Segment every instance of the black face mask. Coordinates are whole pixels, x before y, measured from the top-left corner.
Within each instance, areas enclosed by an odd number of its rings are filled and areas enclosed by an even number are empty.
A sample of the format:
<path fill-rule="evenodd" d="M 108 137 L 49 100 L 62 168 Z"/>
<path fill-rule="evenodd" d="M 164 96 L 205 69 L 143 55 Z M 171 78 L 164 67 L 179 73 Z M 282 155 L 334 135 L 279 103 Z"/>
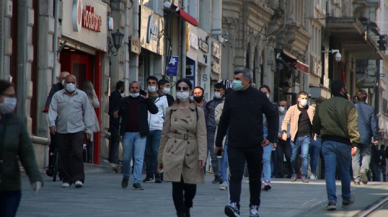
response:
<path fill-rule="evenodd" d="M 195 102 L 199 103 L 203 100 L 203 96 L 199 96 L 201 97 L 194 97 Z"/>

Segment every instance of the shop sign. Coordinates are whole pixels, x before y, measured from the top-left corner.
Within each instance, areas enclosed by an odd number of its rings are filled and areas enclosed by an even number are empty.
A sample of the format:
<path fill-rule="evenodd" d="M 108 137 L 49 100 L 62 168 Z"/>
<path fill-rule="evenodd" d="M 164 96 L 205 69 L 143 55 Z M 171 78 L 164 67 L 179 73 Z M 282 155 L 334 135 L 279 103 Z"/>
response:
<path fill-rule="evenodd" d="M 73 27 L 74 31 L 79 32 L 81 30 L 82 22 L 82 0 L 75 0 L 73 1 L 72 12 L 72 19 Z"/>
<path fill-rule="evenodd" d="M 178 56 L 171 56 L 171 58 L 167 66 L 166 71 L 167 76 L 177 76 L 178 68 Z"/>
<path fill-rule="evenodd" d="M 208 48 L 209 48 L 207 41 L 204 39 L 199 37 L 198 41 L 198 45 L 199 49 L 205 52 L 206 53 L 208 52 Z"/>
<path fill-rule="evenodd" d="M 191 32 L 190 33 L 190 46 L 195 49 L 198 49 L 198 36 L 195 34 Z"/>
<path fill-rule="evenodd" d="M 147 37 L 147 43 L 150 43 L 152 39 L 153 40 L 157 41 L 158 40 L 159 30 L 159 26 L 155 24 L 154 25 L 153 19 L 153 15 L 150 15 L 148 20 Z"/>
<path fill-rule="evenodd" d="M 97 32 L 101 32 L 102 21 L 102 17 L 96 14 L 95 15 L 95 11 L 94 7 L 90 6 L 86 6 L 86 9 L 83 10 L 82 17 L 82 26 L 93 31 Z"/>
<path fill-rule="evenodd" d="M 140 39 L 138 37 L 132 36 L 131 39 L 131 52 L 138 54 L 142 53 L 141 52 Z"/>
<path fill-rule="evenodd" d="M 219 43 L 213 42 L 212 43 L 212 49 L 213 51 L 212 56 L 218 59 L 222 58 L 221 57 L 221 51 Z"/>
<path fill-rule="evenodd" d="M 215 74 L 220 74 L 221 70 L 220 64 L 218 62 L 214 61 L 212 61 L 211 64 L 212 68 L 211 66 L 212 70 L 212 72 L 217 73 Z"/>

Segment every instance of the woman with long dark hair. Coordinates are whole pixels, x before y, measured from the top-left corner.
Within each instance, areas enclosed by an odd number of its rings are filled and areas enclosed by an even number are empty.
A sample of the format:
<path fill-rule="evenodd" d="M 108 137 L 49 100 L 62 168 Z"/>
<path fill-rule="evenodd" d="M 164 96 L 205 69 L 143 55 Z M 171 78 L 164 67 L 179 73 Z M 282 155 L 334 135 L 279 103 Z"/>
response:
<path fill-rule="evenodd" d="M 190 217 L 190 209 L 193 205 L 193 200 L 196 193 L 196 184 L 204 184 L 204 168 L 206 157 L 207 148 L 206 135 L 206 126 L 204 112 L 200 107 L 196 106 L 194 102 L 189 99 L 192 91 L 192 83 L 187 79 L 180 79 L 176 84 L 176 94 L 177 100 L 167 110 L 160 143 L 158 161 L 158 172 L 164 171 L 164 181 L 172 181 L 173 200 L 178 217 Z"/>

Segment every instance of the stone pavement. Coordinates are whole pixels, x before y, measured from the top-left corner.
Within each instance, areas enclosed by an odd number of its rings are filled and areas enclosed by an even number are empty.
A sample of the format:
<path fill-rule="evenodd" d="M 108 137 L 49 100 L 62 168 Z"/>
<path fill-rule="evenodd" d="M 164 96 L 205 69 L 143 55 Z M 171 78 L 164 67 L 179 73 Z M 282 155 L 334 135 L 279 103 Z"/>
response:
<path fill-rule="evenodd" d="M 133 190 L 130 185 L 126 190 L 121 188 L 121 174 L 109 173 L 87 174 L 85 186 L 80 189 L 71 188 L 65 189 L 60 188 L 61 182 L 54 182 L 46 176 L 44 186 L 38 196 L 33 196 L 27 177 L 23 177 L 23 189 L 22 198 L 17 217 L 74 217 L 78 216 L 87 217 L 120 217 L 124 216 L 135 217 L 176 217 L 171 194 L 171 183 L 149 183 L 143 184 L 145 191 Z M 323 209 L 326 204 L 326 193 L 324 180 L 312 181 L 305 185 L 299 180 L 293 183 L 286 179 L 274 179 L 272 183 L 273 189 L 267 192 L 262 192 L 262 203 L 260 207 L 260 216 L 280 217 L 285 216 L 353 216 L 372 203 L 383 197 L 388 195 L 388 183 L 368 183 L 368 185 L 352 186 L 356 200 L 355 204 L 348 210 L 341 209 L 341 198 L 337 205 L 337 211 L 328 212 Z M 192 211 L 192 217 L 214 217 L 225 216 L 223 210 L 228 201 L 228 192 L 219 190 L 219 185 L 211 184 L 212 176 L 208 175 L 206 179 L 206 184 L 197 186 L 197 193 Z M 249 216 L 248 204 L 249 200 L 248 178 L 243 178 L 241 205 L 241 216 Z M 337 193 L 341 188 L 337 186 Z"/>

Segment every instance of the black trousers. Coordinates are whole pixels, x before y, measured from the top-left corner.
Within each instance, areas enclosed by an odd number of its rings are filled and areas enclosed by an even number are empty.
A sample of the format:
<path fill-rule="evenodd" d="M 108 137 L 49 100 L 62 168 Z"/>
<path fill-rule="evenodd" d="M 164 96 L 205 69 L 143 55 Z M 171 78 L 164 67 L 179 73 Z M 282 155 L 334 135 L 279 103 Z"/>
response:
<path fill-rule="evenodd" d="M 245 162 L 247 162 L 249 177 L 250 199 L 250 205 L 260 205 L 261 183 L 262 166 L 263 152 L 263 148 L 258 144 L 253 147 L 238 147 L 228 146 L 228 152 L 227 150 L 230 173 L 229 185 L 230 203 L 237 203 L 239 208 L 239 206 L 241 191 L 241 184 L 243 176 Z"/>
<path fill-rule="evenodd" d="M 61 176 L 64 182 L 71 184 L 76 181 L 80 181 L 84 182 L 85 176 L 84 172 L 83 157 L 84 132 L 74 133 L 64 134 L 56 133 L 57 146 L 61 163 L 60 164 L 60 178 Z"/>
<path fill-rule="evenodd" d="M 188 184 L 184 183 L 183 178 L 181 178 L 181 182 L 172 182 L 172 193 L 174 205 L 177 212 L 178 213 L 183 213 L 185 207 L 189 208 L 193 206 L 193 200 L 196 194 L 196 184 Z"/>
<path fill-rule="evenodd" d="M 291 174 L 293 170 L 291 162 L 291 158 L 292 148 L 290 142 L 290 138 L 288 138 L 287 141 L 280 140 L 278 141 L 276 150 L 277 156 L 277 170 L 279 175 L 283 175 L 285 170 L 285 168 L 283 168 L 284 165 L 283 158 L 284 160 L 283 155 L 284 154 L 286 159 L 286 163 L 288 171 L 287 175 L 289 175 Z"/>
<path fill-rule="evenodd" d="M 49 164 L 49 169 L 52 169 L 53 168 L 54 160 L 54 156 L 53 154 L 55 150 L 56 146 L 56 139 L 55 134 L 51 134 L 50 132 L 50 139 L 51 141 L 49 147 L 49 159 L 48 159 L 49 161 L 48 166 Z"/>
<path fill-rule="evenodd" d="M 119 127 L 117 126 L 110 125 L 110 126 L 109 130 L 111 134 L 110 140 L 109 153 L 109 162 L 112 163 L 116 164 L 118 163 L 119 155 L 119 144 L 120 140 Z"/>

